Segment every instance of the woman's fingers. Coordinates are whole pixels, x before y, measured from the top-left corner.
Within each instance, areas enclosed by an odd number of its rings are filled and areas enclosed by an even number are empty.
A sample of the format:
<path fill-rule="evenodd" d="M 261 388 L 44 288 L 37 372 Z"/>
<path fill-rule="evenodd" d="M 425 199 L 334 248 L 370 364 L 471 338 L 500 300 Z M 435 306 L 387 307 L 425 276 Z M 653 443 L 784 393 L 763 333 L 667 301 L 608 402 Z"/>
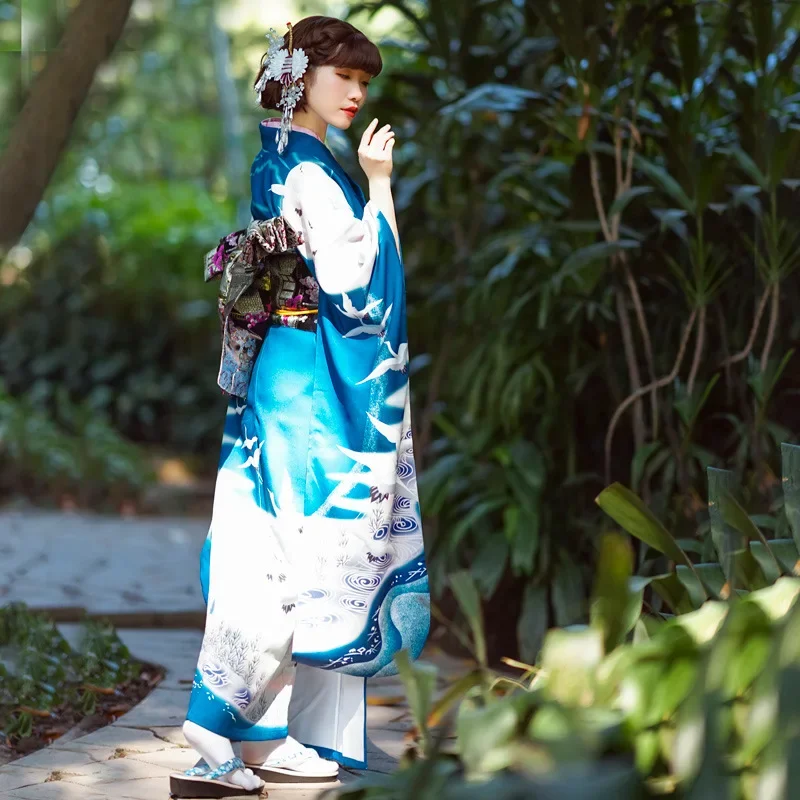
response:
<path fill-rule="evenodd" d="M 370 146 L 374 146 L 376 150 L 384 150 L 387 141 L 395 136 L 395 131 L 382 129 L 374 134 L 370 143 Z"/>
<path fill-rule="evenodd" d="M 378 122 L 378 118 L 374 118 L 367 127 L 361 137 L 360 147 L 366 147 L 369 143 L 376 126 Z"/>
<path fill-rule="evenodd" d="M 375 118 L 365 131 L 362 137 L 362 143 L 369 145 L 377 138 L 381 138 L 389 131 L 392 126 L 388 123 L 378 130 L 373 129 L 378 120 Z M 364 140 L 366 136 L 366 143 Z"/>

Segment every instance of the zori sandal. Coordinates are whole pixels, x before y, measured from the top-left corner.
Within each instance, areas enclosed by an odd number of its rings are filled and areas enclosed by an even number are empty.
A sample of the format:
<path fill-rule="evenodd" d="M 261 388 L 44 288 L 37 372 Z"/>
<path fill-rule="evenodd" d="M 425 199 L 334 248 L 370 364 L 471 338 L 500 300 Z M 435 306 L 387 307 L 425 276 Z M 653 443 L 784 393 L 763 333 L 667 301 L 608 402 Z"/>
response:
<path fill-rule="evenodd" d="M 270 783 L 315 783 L 336 781 L 339 769 L 338 763 L 323 758 L 312 748 L 304 748 L 280 757 L 270 757 L 262 764 L 246 764 L 257 776 Z"/>
<path fill-rule="evenodd" d="M 246 769 L 245 763 L 240 758 L 236 757 L 224 763 L 218 768 L 213 770 L 206 764 L 191 768 L 181 773 L 171 773 L 170 778 L 170 796 L 174 798 L 225 798 L 251 795 L 263 797 L 268 797 L 267 792 L 263 790 L 263 785 L 252 790 L 248 790 L 238 785 L 220 779 L 224 776 L 239 769 Z"/>

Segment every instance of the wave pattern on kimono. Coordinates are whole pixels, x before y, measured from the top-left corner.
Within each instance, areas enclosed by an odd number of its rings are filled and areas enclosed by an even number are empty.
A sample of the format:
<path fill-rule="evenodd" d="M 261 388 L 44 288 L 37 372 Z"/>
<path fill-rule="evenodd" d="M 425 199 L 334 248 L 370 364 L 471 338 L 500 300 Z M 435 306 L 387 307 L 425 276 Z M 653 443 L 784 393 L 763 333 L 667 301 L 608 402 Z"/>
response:
<path fill-rule="evenodd" d="M 429 630 L 429 599 L 411 431 L 404 270 L 392 230 L 383 214 L 370 204 L 321 141 L 295 129 L 283 154 L 278 156 L 271 126 L 261 123 L 262 147 L 251 169 L 254 219 L 282 216 L 302 236 L 298 250 L 319 290 L 316 332 L 270 326 L 257 358 L 246 399 L 232 397 L 228 408 L 211 524 L 201 559 L 201 579 L 208 604 L 206 629 L 187 718 L 233 740 L 280 738 L 288 733 L 345 764 L 366 765 L 365 678 L 395 674 L 394 654 L 405 648 L 413 659 L 420 654 Z"/>

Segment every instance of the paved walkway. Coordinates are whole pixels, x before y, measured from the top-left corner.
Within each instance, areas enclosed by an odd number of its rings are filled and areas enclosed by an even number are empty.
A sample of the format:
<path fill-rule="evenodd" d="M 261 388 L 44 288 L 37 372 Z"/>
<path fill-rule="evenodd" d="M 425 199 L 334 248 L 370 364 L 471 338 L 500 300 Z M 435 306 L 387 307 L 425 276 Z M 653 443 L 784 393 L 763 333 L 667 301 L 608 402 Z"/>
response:
<path fill-rule="evenodd" d="M 194 765 L 199 757 L 186 743 L 181 732 L 202 634 L 198 629 L 141 628 L 152 618 L 157 626 L 169 615 L 173 624 L 183 614 L 202 625 L 204 606 L 198 580 L 198 556 L 207 532 L 207 521 L 176 519 L 128 519 L 69 513 L 0 511 L 0 605 L 16 599 L 65 617 L 80 618 L 82 608 L 139 626 L 118 631 L 136 658 L 166 667 L 166 678 L 148 697 L 113 724 L 80 738 L 56 740 L 53 745 L 0 768 L 0 800 L 72 800 L 101 798 L 159 800 L 168 798 L 170 772 Z M 398 678 L 369 681 L 368 732 L 369 740 L 368 761 L 371 772 L 392 772 L 404 748 L 404 734 L 411 724 Z M 294 788 L 279 785 L 267 786 L 271 800 L 312 800 L 333 784 L 327 783 Z M 431 648 L 422 656 L 439 664 L 443 681 L 464 666 Z M 358 772 L 340 769 L 340 782 L 355 781 Z M 61 625 L 67 639 L 76 632 L 74 626 Z"/>
<path fill-rule="evenodd" d="M 74 618 L 80 618 L 80 610 L 129 619 L 131 625 L 151 624 L 158 627 L 157 614 L 201 614 L 201 626 L 204 605 L 199 583 L 199 554 L 208 530 L 208 519 L 127 518 L 80 513 L 0 511 L 0 605 L 22 600 L 34 608 L 63 611 L 75 610 Z"/>
<path fill-rule="evenodd" d="M 185 743 L 181 728 L 185 717 L 201 632 L 192 630 L 141 630 L 123 629 L 119 634 L 137 658 L 160 664 L 167 669 L 165 680 L 146 698 L 116 722 L 83 737 L 55 744 L 0 768 L 0 800 L 91 800 L 102 798 L 141 800 L 160 800 L 169 796 L 169 773 L 195 765 L 199 755 Z M 369 742 L 368 761 L 371 772 L 391 772 L 404 749 L 404 733 L 411 725 L 403 701 L 396 705 L 369 705 L 368 710 Z M 358 772 L 341 768 L 339 783 L 309 784 L 301 788 L 275 784 L 266 786 L 271 800 L 308 800 L 319 797 L 327 788 L 356 780 Z M 372 703 L 400 699 L 404 693 L 397 679 L 379 679 L 371 688 Z M 70 627 L 61 626 L 69 639 Z"/>

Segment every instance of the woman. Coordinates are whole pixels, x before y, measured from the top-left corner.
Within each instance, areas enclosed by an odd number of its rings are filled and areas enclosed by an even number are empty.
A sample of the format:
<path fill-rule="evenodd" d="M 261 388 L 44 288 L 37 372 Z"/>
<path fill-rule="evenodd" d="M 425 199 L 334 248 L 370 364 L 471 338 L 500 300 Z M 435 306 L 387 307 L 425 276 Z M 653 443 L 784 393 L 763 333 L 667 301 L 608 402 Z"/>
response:
<path fill-rule="evenodd" d="M 411 437 L 404 276 L 390 184 L 394 131 L 373 118 L 362 135 L 357 156 L 369 183 L 369 202 L 323 144 L 328 124 L 347 131 L 366 102 L 369 84 L 383 67 L 377 47 L 349 23 L 317 15 L 305 19 L 272 42 L 255 83 L 262 107 L 283 109 L 283 118 L 260 123 L 262 146 L 251 169 L 253 219 L 283 219 L 298 236 L 298 247 L 271 275 L 273 306 L 244 399 L 232 396 L 228 408 L 210 529 L 201 560 L 201 578 L 207 603 L 207 620 L 184 732 L 205 763 L 183 775 L 172 775 L 172 792 L 179 796 L 221 796 L 259 790 L 261 779 L 291 781 L 335 779 L 339 764 L 366 768 L 366 678 L 396 673 L 393 657 L 402 648 L 417 658 L 429 631 L 429 601 Z M 233 755 L 232 741 L 242 741 L 240 760 Z"/>

